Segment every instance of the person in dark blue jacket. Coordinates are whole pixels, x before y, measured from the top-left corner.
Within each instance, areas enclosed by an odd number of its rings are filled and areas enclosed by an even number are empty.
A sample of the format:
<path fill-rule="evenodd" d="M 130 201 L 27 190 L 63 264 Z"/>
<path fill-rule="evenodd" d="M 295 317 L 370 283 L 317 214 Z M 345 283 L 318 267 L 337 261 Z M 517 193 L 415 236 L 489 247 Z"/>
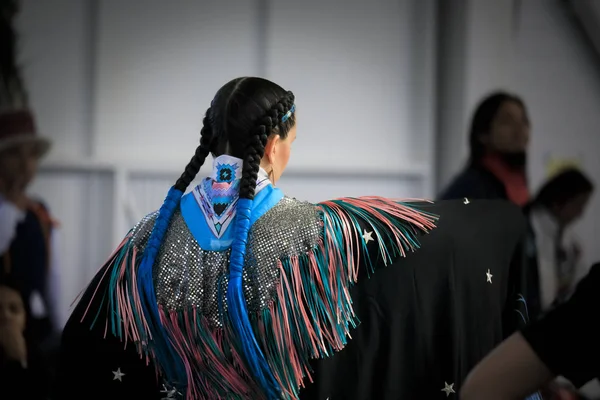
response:
<path fill-rule="evenodd" d="M 477 108 L 472 119 L 469 136 L 470 156 L 467 166 L 450 184 L 440 195 L 440 199 L 460 199 L 465 198 L 488 199 L 506 199 L 522 207 L 529 202 L 529 194 L 526 175 L 527 148 L 530 134 L 530 122 L 524 102 L 516 96 L 502 92 L 497 92 L 484 99 Z"/>

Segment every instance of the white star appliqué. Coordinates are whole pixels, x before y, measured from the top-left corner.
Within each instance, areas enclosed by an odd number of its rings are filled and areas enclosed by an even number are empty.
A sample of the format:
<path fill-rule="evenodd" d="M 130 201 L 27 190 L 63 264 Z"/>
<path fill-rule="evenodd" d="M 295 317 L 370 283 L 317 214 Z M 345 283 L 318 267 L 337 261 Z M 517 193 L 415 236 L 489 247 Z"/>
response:
<path fill-rule="evenodd" d="M 113 380 L 117 380 L 121 382 L 122 382 L 122 378 L 125 374 L 120 371 L 120 368 L 118 368 L 117 371 L 112 371 L 113 375 L 114 375 Z"/>
<path fill-rule="evenodd" d="M 163 389 L 160 393 L 167 397 L 161 397 L 161 400 L 166 400 L 175 399 L 179 398 L 177 397 L 182 395 L 175 387 L 169 388 L 164 384 L 163 385 Z"/>
<path fill-rule="evenodd" d="M 470 203 L 469 199 L 465 197 L 463 203 L 466 205 L 470 204 Z"/>
<path fill-rule="evenodd" d="M 370 241 L 374 241 L 373 236 L 372 238 L 373 231 L 371 231 L 367 232 L 365 228 L 363 235 L 362 236 L 365 241 L 366 244 L 370 243 L 368 242 Z"/>
<path fill-rule="evenodd" d="M 486 273 L 487 281 L 487 282 L 491 284 L 492 283 L 492 279 L 493 275 L 491 273 L 489 269 L 488 269 Z"/>
<path fill-rule="evenodd" d="M 453 387 L 454 385 L 454 383 L 453 383 L 449 385 L 448 384 L 447 382 L 444 382 L 445 386 L 441 391 L 445 392 L 447 397 L 452 393 L 456 393 Z"/>

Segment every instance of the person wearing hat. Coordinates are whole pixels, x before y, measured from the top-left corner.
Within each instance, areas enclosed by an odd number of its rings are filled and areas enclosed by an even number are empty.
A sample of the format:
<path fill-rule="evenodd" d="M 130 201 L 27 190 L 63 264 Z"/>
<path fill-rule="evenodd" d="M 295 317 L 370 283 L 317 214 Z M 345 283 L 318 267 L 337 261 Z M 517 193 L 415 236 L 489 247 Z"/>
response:
<path fill-rule="evenodd" d="M 29 299 L 28 310 L 34 317 L 33 329 L 37 332 L 40 339 L 46 339 L 54 330 L 52 320 L 57 321 L 53 315 L 55 309 L 50 291 L 49 277 L 51 259 L 52 233 L 55 224 L 44 204 L 28 197 L 26 190 L 35 177 L 39 160 L 48 150 L 51 144 L 48 140 L 37 135 L 33 115 L 29 110 L 24 109 L 0 113 L 0 190 L 2 237 L 0 241 L 0 257 L 2 273 L 12 276 L 23 282 L 24 298 Z"/>
<path fill-rule="evenodd" d="M 1 3 L 0 18 L 0 40 L 2 44 L 0 55 L 0 224 L 0 271 L 3 276 L 18 280 L 21 284 L 27 312 L 32 316 L 31 330 L 35 339 L 42 341 L 53 337 L 57 319 L 54 305 L 57 297 L 51 294 L 50 271 L 57 271 L 50 266 L 55 254 L 51 250 L 55 225 L 47 209 L 42 202 L 31 199 L 27 194 L 27 189 L 35 177 L 39 160 L 49 151 L 51 141 L 38 135 L 34 113 L 29 109 L 27 91 L 17 63 L 16 44 L 16 34 L 12 23 L 18 10 L 18 1 L 6 1 Z"/>
<path fill-rule="evenodd" d="M 17 224 L 25 218 L 25 211 L 32 206 L 26 195 L 26 189 L 36 173 L 38 160 L 47 152 L 51 143 L 46 139 L 36 135 L 33 117 L 27 109 L 0 113 L 0 218 L 2 222 L 0 230 L 0 254 L 4 254 L 14 238 Z"/>

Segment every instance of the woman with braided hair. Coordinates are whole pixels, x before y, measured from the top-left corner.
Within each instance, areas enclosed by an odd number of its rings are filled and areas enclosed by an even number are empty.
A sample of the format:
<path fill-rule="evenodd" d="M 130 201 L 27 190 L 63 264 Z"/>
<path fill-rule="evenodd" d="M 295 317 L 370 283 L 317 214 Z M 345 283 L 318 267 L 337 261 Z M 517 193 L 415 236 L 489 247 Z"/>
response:
<path fill-rule="evenodd" d="M 85 290 L 64 331 L 55 398 L 158 399 L 224 399 L 427 398 L 454 393 L 467 371 L 510 330 L 503 315 L 513 293 L 509 271 L 525 226 L 518 209 L 497 201 L 432 203 L 372 197 L 346 198 L 312 204 L 286 197 L 275 185 L 286 168 L 296 136 L 296 107 L 294 94 L 262 78 L 237 78 L 219 89 L 204 117 L 200 143 L 180 179 L 171 188 L 160 210 L 145 217 L 128 235 Z M 212 173 L 188 194 L 183 195 L 210 153 L 214 157 Z M 391 380 L 375 370 L 382 368 L 398 372 Z M 476 336 L 476 349 L 463 346 Z M 476 299 L 467 316 L 465 302 Z M 443 332 L 432 336 L 432 327 Z"/>

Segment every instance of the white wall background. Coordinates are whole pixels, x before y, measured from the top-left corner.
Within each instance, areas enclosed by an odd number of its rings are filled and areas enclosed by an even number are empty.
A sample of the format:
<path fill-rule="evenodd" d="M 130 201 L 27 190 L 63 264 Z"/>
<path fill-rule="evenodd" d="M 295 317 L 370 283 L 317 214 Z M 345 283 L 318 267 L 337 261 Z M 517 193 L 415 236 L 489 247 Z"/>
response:
<path fill-rule="evenodd" d="M 297 97 L 300 130 L 290 168 L 302 171 L 357 171 L 405 173 L 407 169 L 420 171 L 424 169 L 422 159 L 429 156 L 430 150 L 412 144 L 411 96 L 416 89 L 409 83 L 423 72 L 413 70 L 413 0 L 397 1 L 378 0 L 369 4 L 362 1 L 341 1 L 267 2 L 235 0 L 217 2 L 177 1 L 176 5 L 159 1 L 132 1 L 102 0 L 99 8 L 94 144 L 94 154 L 98 159 L 124 161 L 132 159 L 132 149 L 137 149 L 136 161 L 156 165 L 167 164 L 180 166 L 197 142 L 202 115 L 217 89 L 231 78 L 242 75 L 258 75 L 267 77 L 294 91 Z M 366 118 L 352 118 L 362 114 Z"/>
<path fill-rule="evenodd" d="M 445 187 L 464 166 L 468 157 L 467 137 L 471 116 L 481 97 L 499 88 L 512 89 L 515 85 L 513 74 L 515 61 L 514 50 L 515 0 L 448 0 L 440 2 L 440 26 L 439 30 L 440 60 L 438 67 L 439 84 L 438 89 L 438 114 L 436 182 L 438 189 Z"/>
<path fill-rule="evenodd" d="M 600 158 L 597 153 L 600 147 L 600 65 L 592 48 L 582 40 L 581 34 L 565 12 L 559 1 L 528 0 L 522 2 L 515 48 L 514 88 L 523 96 L 528 105 L 532 122 L 533 134 L 531 153 L 530 174 L 532 186 L 537 189 L 546 177 L 546 167 L 551 158 L 579 158 L 584 169 L 600 186 Z M 576 228 L 585 245 L 585 256 L 588 263 L 600 261 L 600 247 L 597 242 L 600 231 L 600 188 L 598 188 L 586 215 Z"/>
<path fill-rule="evenodd" d="M 87 134 L 91 116 L 90 107 L 92 94 L 89 89 L 91 80 L 90 47 L 90 2 L 71 0 L 35 1 L 24 1 L 21 22 L 21 42 L 24 70 L 31 97 L 32 106 L 35 110 L 40 131 L 54 140 L 52 155 L 55 159 L 67 159 L 76 156 L 82 159 L 89 157 L 90 138 Z M 58 253 L 61 260 L 61 317 L 66 320 L 70 304 L 93 272 L 102 264 L 112 243 L 110 227 L 106 223 L 111 221 L 113 213 L 112 194 L 112 173 L 107 169 L 44 168 L 31 191 L 41 195 L 61 224 Z"/>

